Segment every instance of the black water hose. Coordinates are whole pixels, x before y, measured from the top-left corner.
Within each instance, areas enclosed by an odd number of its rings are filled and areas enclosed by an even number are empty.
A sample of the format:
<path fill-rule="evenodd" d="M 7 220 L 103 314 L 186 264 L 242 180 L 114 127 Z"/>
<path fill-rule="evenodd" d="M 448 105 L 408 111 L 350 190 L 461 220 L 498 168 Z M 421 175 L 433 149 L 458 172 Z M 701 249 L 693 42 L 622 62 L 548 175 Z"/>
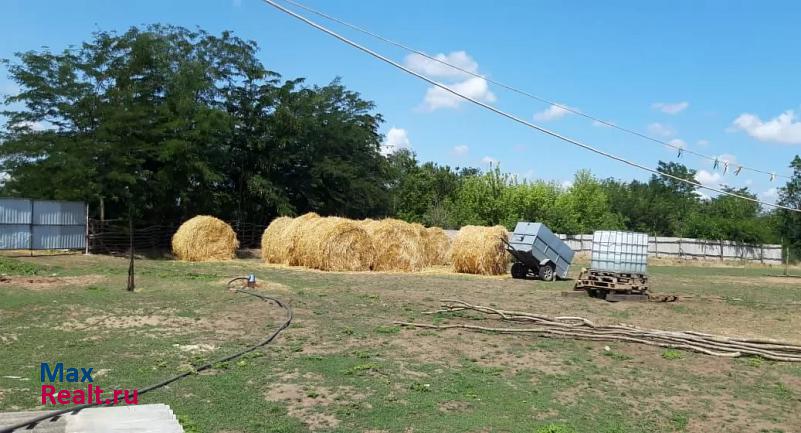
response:
<path fill-rule="evenodd" d="M 200 366 L 191 371 L 178 374 L 153 385 L 138 390 L 138 394 L 142 395 L 170 384 L 184 378 L 209 369 L 220 363 L 230 361 L 269 344 L 284 330 L 290 326 L 294 316 L 292 309 L 289 305 L 276 298 L 237 288 L 232 288 L 231 283 L 240 280 L 247 280 L 247 277 L 238 277 L 231 280 L 227 283 L 228 289 L 234 292 L 249 295 L 260 299 L 266 302 L 272 301 L 286 312 L 286 320 L 268 336 L 264 339 L 238 352 L 223 357 Z M 0 433 L 10 433 L 23 428 L 32 428 L 42 421 L 55 418 L 68 413 L 75 414 L 84 409 L 97 406 L 112 406 L 116 404 L 93 403 L 76 406 L 44 414 L 10 426 L 0 428 Z"/>

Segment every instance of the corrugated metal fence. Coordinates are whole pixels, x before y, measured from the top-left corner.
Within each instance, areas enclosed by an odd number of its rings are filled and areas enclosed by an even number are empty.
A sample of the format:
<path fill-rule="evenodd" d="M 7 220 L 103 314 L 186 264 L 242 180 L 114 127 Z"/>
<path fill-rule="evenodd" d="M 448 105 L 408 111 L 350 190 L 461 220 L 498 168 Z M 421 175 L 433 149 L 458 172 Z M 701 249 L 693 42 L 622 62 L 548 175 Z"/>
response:
<path fill-rule="evenodd" d="M 87 225 L 87 213 L 86 205 L 82 202 L 53 201 L 10 198 L 0 198 L 0 249 L 8 250 L 21 249 L 39 250 L 52 249 L 82 249 L 86 247 Z"/>

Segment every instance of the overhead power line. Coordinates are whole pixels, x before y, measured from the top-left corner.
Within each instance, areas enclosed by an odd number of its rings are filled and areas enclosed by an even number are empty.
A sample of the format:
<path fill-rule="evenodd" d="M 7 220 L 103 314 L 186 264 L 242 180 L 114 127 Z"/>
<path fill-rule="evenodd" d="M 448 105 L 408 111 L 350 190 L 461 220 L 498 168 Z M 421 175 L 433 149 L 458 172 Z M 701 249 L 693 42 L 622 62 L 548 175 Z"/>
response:
<path fill-rule="evenodd" d="M 506 118 L 556 138 L 597 154 L 663 177 L 669 178 L 703 189 L 772 207 L 801 213 L 801 209 L 796 209 L 776 204 L 766 202 L 753 198 L 733 193 L 729 191 L 711 187 L 645 166 L 599 149 L 538 125 L 532 123 L 454 90 L 446 85 L 438 82 L 407 67 L 337 33 L 279 4 L 273 0 L 262 0 L 266 3 L 280 11 L 289 15 L 318 30 L 331 36 L 369 55 L 447 92 Z"/>
<path fill-rule="evenodd" d="M 283 0 L 283 1 L 333 22 L 337 23 L 386 43 L 402 49 L 474 77 L 483 79 L 497 86 L 540 102 L 552 105 L 569 112 L 606 126 L 670 148 L 674 149 L 679 157 L 684 154 L 689 154 L 713 162 L 713 167 L 717 169 L 720 166 L 724 167 L 724 175 L 728 170 L 738 175 L 742 171 L 748 171 L 768 175 L 772 181 L 776 178 L 790 179 L 792 177 L 735 163 L 722 159 L 718 156 L 709 155 L 687 149 L 682 146 L 616 124 L 561 103 L 542 97 L 490 78 L 486 76 L 458 66 L 397 41 L 387 38 L 364 28 L 340 19 L 305 5 L 294 0 Z"/>

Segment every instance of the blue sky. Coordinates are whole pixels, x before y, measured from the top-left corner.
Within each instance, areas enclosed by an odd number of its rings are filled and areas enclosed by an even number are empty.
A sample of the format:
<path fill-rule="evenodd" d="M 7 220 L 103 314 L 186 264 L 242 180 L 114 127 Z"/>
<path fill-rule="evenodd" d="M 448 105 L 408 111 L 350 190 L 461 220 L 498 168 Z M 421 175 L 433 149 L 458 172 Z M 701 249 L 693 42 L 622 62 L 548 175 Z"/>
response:
<path fill-rule="evenodd" d="M 437 54 L 490 77 L 626 127 L 652 135 L 725 160 L 785 175 L 792 156 L 801 153 L 801 30 L 801 1 L 606 1 L 405 1 L 305 0 L 306 4 L 432 54 Z M 379 62 L 272 9 L 260 0 L 140 0 L 136 2 L 4 0 L 0 44 L 0 58 L 9 58 L 14 52 L 48 46 L 57 51 L 87 39 L 94 29 L 123 30 L 132 25 L 162 22 L 219 32 L 227 29 L 259 43 L 262 62 L 285 78 L 306 77 L 311 84 L 325 84 L 339 75 L 347 86 L 376 103 L 386 122 L 382 127 L 390 145 L 411 147 L 420 158 L 454 166 L 487 166 L 488 160 L 500 161 L 501 168 L 526 177 L 568 182 L 577 169 L 589 168 L 599 177 L 648 179 L 648 174 L 600 157 L 501 118 L 482 109 L 431 92 L 429 85 Z M 334 29 L 513 114 L 654 168 L 659 160 L 676 160 L 676 152 L 558 110 L 469 77 L 444 71 L 397 49 L 331 24 Z M 678 160 L 700 171 L 699 180 L 712 185 L 748 186 L 764 200 L 773 201 L 781 180 L 743 171 L 739 176 L 713 169 L 712 163 L 685 154 Z M 0 93 L 15 91 L 4 70 L 0 80 Z"/>

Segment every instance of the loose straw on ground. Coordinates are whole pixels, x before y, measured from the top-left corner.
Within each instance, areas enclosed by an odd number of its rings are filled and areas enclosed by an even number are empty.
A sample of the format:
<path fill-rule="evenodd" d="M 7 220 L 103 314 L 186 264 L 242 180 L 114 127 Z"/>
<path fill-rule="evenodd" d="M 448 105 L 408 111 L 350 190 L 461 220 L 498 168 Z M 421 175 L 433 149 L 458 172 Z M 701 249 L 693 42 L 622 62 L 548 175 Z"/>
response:
<path fill-rule="evenodd" d="M 490 327 L 466 324 L 455 324 L 439 325 L 405 322 L 394 322 L 399 325 L 440 330 L 459 329 L 497 333 L 524 333 L 535 334 L 547 337 L 603 341 L 616 341 L 629 342 L 661 347 L 687 350 L 714 356 L 734 358 L 745 356 L 758 356 L 769 360 L 793 362 L 801 362 L 801 345 L 777 340 L 718 336 L 704 333 L 688 331 L 667 331 L 642 328 L 629 325 L 599 325 L 585 318 L 568 316 L 552 317 L 534 313 L 502 310 L 484 306 L 474 305 L 458 300 L 443 300 L 442 309 L 431 313 L 445 313 L 469 310 L 492 316 L 502 321 L 535 325 L 531 327 Z"/>

